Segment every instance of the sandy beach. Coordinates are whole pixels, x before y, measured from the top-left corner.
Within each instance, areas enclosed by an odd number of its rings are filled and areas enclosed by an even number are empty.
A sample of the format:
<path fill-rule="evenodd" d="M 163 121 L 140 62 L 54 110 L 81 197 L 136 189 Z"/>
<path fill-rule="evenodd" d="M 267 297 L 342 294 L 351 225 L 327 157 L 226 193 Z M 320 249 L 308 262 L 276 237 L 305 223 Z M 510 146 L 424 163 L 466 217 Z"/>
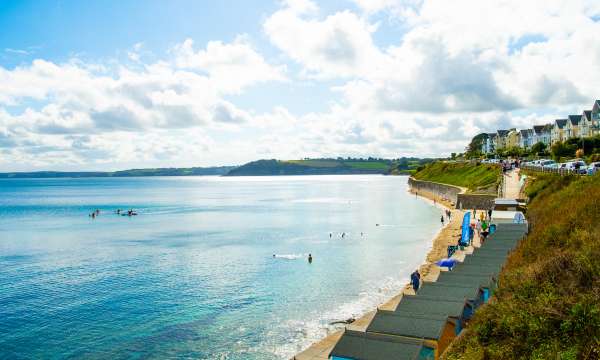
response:
<path fill-rule="evenodd" d="M 440 260 L 447 257 L 447 246 L 456 244 L 459 237 L 464 211 L 454 209 L 454 205 L 448 200 L 429 192 L 421 190 L 417 194 L 411 190 L 411 193 L 433 203 L 436 206 L 440 208 L 440 215 L 446 210 L 451 210 L 451 222 L 444 225 L 433 239 L 431 248 L 428 252 L 425 262 L 419 268 L 422 280 L 427 281 L 434 281 L 438 278 L 440 270 L 434 263 Z M 293 359 L 300 360 L 317 360 L 327 359 L 329 354 L 343 333 L 342 329 L 333 332 L 324 338 L 293 357 Z M 404 295 L 415 295 L 411 285 L 407 283 L 400 293 L 378 306 L 379 309 L 394 310 Z M 349 330 L 365 331 L 377 309 L 373 309 L 354 321 L 354 322 L 346 326 Z"/>

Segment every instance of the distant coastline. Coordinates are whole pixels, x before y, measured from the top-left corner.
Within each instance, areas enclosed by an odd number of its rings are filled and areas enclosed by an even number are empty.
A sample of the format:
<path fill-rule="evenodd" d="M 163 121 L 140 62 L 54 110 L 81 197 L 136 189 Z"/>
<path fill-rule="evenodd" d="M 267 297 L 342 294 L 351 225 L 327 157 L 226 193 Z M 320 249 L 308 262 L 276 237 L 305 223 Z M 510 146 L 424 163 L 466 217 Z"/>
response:
<path fill-rule="evenodd" d="M 101 177 L 133 177 L 156 176 L 271 176 L 294 175 L 344 175 L 367 174 L 400 175 L 411 175 L 420 167 L 433 161 L 435 159 L 403 158 L 398 159 L 364 158 L 328 158 L 293 160 L 258 160 L 239 166 L 198 167 L 184 168 L 159 168 L 133 169 L 109 172 L 93 171 L 73 172 L 51 171 L 17 172 L 0 173 L 0 179 L 21 178 L 78 178 Z"/>

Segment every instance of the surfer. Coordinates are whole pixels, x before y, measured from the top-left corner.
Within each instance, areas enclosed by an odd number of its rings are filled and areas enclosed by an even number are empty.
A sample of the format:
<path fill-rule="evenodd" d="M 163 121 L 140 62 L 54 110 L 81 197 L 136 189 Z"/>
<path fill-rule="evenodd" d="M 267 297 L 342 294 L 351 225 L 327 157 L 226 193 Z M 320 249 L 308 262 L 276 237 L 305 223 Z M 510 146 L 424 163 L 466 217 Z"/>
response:
<path fill-rule="evenodd" d="M 309 252 L 308 259 L 308 263 L 311 264 L 313 259 L 311 254 Z"/>

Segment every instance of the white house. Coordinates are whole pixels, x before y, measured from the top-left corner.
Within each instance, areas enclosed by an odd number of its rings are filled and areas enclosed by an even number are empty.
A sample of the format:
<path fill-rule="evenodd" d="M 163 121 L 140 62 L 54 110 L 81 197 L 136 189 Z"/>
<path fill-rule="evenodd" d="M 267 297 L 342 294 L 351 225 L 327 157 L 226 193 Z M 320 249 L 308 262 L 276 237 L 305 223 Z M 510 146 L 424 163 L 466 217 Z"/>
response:
<path fill-rule="evenodd" d="M 534 133 L 533 129 L 522 129 L 524 130 L 520 130 L 519 145 L 522 148 L 527 149 L 531 147 L 534 143 Z"/>

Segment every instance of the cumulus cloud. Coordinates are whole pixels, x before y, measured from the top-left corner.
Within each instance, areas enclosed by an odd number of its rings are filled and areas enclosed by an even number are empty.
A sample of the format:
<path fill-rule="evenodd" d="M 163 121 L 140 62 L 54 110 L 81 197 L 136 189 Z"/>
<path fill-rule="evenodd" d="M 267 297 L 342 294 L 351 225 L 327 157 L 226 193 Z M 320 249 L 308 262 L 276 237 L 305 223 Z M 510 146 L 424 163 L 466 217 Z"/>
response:
<path fill-rule="evenodd" d="M 260 21 L 265 39 L 241 35 L 228 42 L 220 38 L 202 45 L 185 38 L 157 60 L 148 61 L 146 45 L 140 42 L 124 53 L 126 62 L 86 62 L 76 58 L 60 63 L 40 58 L 13 68 L 0 68 L 0 169 L 27 163 L 30 167 L 57 167 L 90 164 L 109 167 L 170 166 L 243 162 L 259 158 L 296 158 L 310 156 L 436 156 L 462 150 L 472 135 L 501 128 L 526 127 L 587 108 L 598 95 L 600 80 L 600 4 L 593 0 L 506 1 L 432 0 L 354 0 L 354 7 L 327 13 L 311 0 L 287 0 Z M 307 81 L 328 96 L 326 110 L 305 109 L 294 113 L 285 101 L 271 102 L 270 94 L 252 93 L 275 83 L 293 93 Z M 267 111 L 254 111 L 248 104 L 261 101 L 258 107 Z M 252 102 L 243 96 L 250 93 Z"/>

